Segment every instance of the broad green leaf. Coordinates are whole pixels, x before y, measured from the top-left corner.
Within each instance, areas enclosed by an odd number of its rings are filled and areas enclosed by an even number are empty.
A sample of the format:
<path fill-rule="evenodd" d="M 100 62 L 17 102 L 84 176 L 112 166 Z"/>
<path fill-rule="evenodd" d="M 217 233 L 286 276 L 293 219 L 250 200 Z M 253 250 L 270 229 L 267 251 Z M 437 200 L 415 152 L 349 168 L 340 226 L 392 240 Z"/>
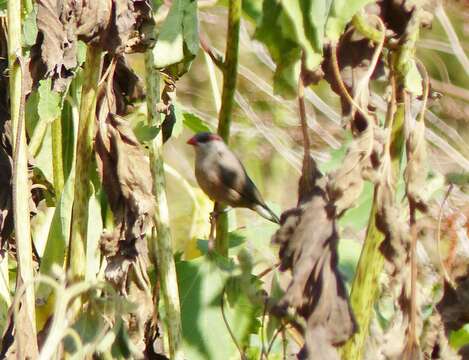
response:
<path fill-rule="evenodd" d="M 305 55 L 305 65 L 307 69 L 313 70 L 322 62 L 322 43 L 311 42 L 310 40 L 314 39 L 313 33 L 315 26 L 309 22 L 313 18 L 308 16 L 311 10 L 311 4 L 309 1 L 301 0 L 283 0 L 282 2 L 283 8 L 290 21 L 285 21 L 283 28 L 286 36 L 293 34 L 295 34 L 293 40 L 301 46 Z M 324 22 L 320 21 L 318 25 L 323 28 Z M 310 36 L 305 32 L 309 29 Z M 317 1 L 318 4 L 324 1 Z M 319 48 L 315 46 L 319 44 Z"/>
<path fill-rule="evenodd" d="M 242 283 L 236 281 L 236 267 L 226 259 L 214 255 L 200 257 L 191 261 L 184 261 L 176 263 L 181 305 L 181 314 L 183 334 L 183 342 L 185 357 L 192 360 L 205 359 L 234 359 L 239 358 L 239 354 L 223 319 L 221 311 L 221 297 L 226 286 L 227 296 L 224 300 L 224 311 L 227 321 L 238 342 L 242 346 L 248 345 L 249 335 L 255 328 L 260 307 L 252 304 L 246 295 L 246 291 L 238 291 L 243 287 Z"/>
<path fill-rule="evenodd" d="M 326 36 L 329 40 L 333 42 L 337 42 L 344 31 L 345 27 L 351 20 L 354 15 L 366 5 L 372 2 L 372 0 L 333 0 L 330 13 L 327 21 L 326 28 Z"/>
<path fill-rule="evenodd" d="M 183 118 L 183 122 L 184 126 L 191 130 L 195 133 L 202 132 L 208 132 L 212 131 L 208 123 L 207 123 L 202 119 L 196 115 L 192 113 L 187 112 L 183 112 L 182 114 Z"/>
<path fill-rule="evenodd" d="M 452 331 L 450 334 L 449 338 L 449 342 L 452 347 L 456 349 L 460 349 L 462 347 L 466 345 L 469 345 L 469 324 L 466 324 L 458 330 L 456 331 Z"/>
<path fill-rule="evenodd" d="M 283 27 L 291 21 L 289 17 L 284 14 L 282 3 L 272 0 L 264 0 L 262 17 L 254 35 L 256 39 L 264 43 L 277 66 L 274 76 L 274 92 L 286 97 L 293 97 L 296 95 L 297 81 L 300 69 L 300 64 L 301 48 L 297 42 L 293 40 Z M 294 25 L 287 26 L 291 29 Z"/>
<path fill-rule="evenodd" d="M 198 34 L 197 3 L 195 0 L 175 0 L 173 3 L 159 34 L 156 44 L 153 50 L 155 59 L 155 64 L 158 69 L 174 66 L 168 71 L 176 76 L 180 76 L 188 70 L 191 62 L 197 54 L 199 45 Z"/>

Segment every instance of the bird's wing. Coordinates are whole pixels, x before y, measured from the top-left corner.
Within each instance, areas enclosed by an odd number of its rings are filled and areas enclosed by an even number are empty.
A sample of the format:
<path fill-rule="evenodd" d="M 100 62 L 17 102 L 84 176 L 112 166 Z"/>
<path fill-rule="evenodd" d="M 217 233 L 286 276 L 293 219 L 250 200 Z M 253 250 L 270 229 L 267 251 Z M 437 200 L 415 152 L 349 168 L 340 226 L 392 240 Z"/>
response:
<path fill-rule="evenodd" d="M 240 160 L 231 152 L 223 153 L 222 157 L 218 163 L 221 181 L 226 187 L 239 194 L 239 202 L 238 206 L 246 206 L 254 204 L 265 206 L 265 204 L 257 188 L 248 175 Z"/>

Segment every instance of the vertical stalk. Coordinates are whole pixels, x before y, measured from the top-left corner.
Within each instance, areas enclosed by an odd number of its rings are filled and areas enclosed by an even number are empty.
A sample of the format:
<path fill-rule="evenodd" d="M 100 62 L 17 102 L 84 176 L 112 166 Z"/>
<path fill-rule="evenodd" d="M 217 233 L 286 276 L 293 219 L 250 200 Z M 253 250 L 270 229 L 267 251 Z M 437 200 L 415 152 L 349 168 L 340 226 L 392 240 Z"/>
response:
<path fill-rule="evenodd" d="M 54 187 L 57 199 L 58 199 L 63 189 L 64 185 L 63 154 L 62 141 L 62 119 L 60 115 L 52 122 L 51 127 L 52 147 L 53 175 Z"/>
<path fill-rule="evenodd" d="M 30 193 L 28 173 L 26 136 L 24 122 L 24 92 L 23 86 L 21 36 L 22 32 L 21 25 L 21 1 L 8 1 L 7 13 L 8 17 L 8 51 L 9 73 L 10 108 L 12 126 L 13 164 L 13 210 L 18 269 L 16 289 L 20 288 L 23 284 L 28 283 L 20 312 L 25 312 L 24 317 L 29 321 L 16 325 L 23 328 L 18 332 L 27 331 L 35 343 L 36 334 L 35 321 L 35 300 L 34 289 L 32 285 L 33 278 L 32 247 L 30 229 L 30 211 L 29 207 Z M 23 344 L 23 336 L 19 336 L 18 356 L 34 358 L 37 356 L 37 345 Z"/>
<path fill-rule="evenodd" d="M 100 77 L 102 64 L 102 51 L 99 47 L 88 46 L 86 60 L 84 67 L 82 94 L 80 109 L 77 142 L 76 165 L 75 172 L 74 199 L 72 215 L 71 232 L 68 262 L 68 266 L 73 280 L 75 281 L 84 279 L 86 268 L 86 246 L 88 215 L 88 203 L 92 191 L 91 186 L 90 174 L 92 165 L 94 128 L 98 83 Z"/>
<path fill-rule="evenodd" d="M 344 359 L 357 360 L 361 360 L 373 311 L 373 306 L 379 290 L 379 277 L 382 271 L 384 264 L 384 259 L 379 248 L 385 236 L 378 229 L 376 225 L 377 197 L 377 187 L 380 185 L 376 185 L 374 193 L 373 204 L 371 211 L 367 230 L 363 248 L 361 253 L 353 283 L 350 297 L 351 305 L 357 321 L 358 327 L 358 331 L 346 344 L 342 349 L 342 355 Z M 404 142 L 405 98 L 405 94 L 400 85 L 396 97 L 396 108 L 392 103 L 388 108 L 387 120 L 392 118 L 391 139 L 390 150 L 393 187 L 395 187 L 400 174 L 400 167 L 403 154 Z M 394 77 L 392 76 L 392 82 L 394 82 Z"/>
<path fill-rule="evenodd" d="M 242 0 L 229 0 L 228 26 L 227 39 L 225 54 L 225 59 L 223 65 L 223 79 L 222 102 L 219 114 L 218 133 L 228 145 L 229 140 L 232 112 L 234 105 L 234 96 L 236 88 L 238 59 L 240 21 L 241 17 L 241 8 Z M 224 205 L 219 204 L 215 204 L 215 208 L 218 213 L 216 231 L 215 250 L 223 256 L 228 256 L 228 220 Z"/>
<path fill-rule="evenodd" d="M 156 127 L 160 130 L 150 146 L 150 164 L 153 181 L 153 193 L 156 199 L 154 218 L 154 227 L 151 238 L 152 244 L 150 248 L 157 262 L 158 272 L 166 313 L 166 325 L 169 343 L 169 354 L 171 359 L 178 360 L 184 360 L 182 349 L 182 332 L 178 285 L 172 247 L 172 242 L 169 221 L 169 214 L 166 196 L 166 191 L 163 156 L 163 141 L 161 128 L 162 122 L 160 115 L 157 110 L 160 95 L 159 82 L 159 74 L 154 65 L 154 56 L 152 51 L 148 50 L 145 54 L 146 82 L 147 98 L 148 124 Z M 157 310 L 158 304 L 155 304 Z"/>

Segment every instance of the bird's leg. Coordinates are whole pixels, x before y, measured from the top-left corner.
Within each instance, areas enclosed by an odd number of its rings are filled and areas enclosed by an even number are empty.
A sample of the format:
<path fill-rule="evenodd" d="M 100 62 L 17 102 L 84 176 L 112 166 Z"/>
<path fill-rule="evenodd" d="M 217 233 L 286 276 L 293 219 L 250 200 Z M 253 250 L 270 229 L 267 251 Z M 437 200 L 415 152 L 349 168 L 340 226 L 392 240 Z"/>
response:
<path fill-rule="evenodd" d="M 231 207 L 228 207 L 222 210 L 219 209 L 219 203 L 215 202 L 214 210 L 210 213 L 209 217 L 210 223 L 210 232 L 208 242 L 208 249 L 210 253 L 214 248 L 215 234 L 215 232 L 217 219 L 220 214 L 225 213 L 232 209 Z"/>
<path fill-rule="evenodd" d="M 214 248 L 215 233 L 216 225 L 216 221 L 218 216 L 218 212 L 216 212 L 215 210 L 211 212 L 209 216 L 210 222 L 210 233 L 208 241 L 208 251 L 211 252 Z"/>

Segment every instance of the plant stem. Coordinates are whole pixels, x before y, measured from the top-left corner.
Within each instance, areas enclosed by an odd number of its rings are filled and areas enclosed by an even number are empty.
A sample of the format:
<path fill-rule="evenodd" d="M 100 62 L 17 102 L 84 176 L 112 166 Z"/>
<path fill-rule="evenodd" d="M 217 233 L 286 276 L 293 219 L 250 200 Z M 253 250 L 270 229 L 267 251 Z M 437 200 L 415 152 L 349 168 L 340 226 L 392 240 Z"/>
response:
<path fill-rule="evenodd" d="M 242 0 L 229 0 L 228 26 L 227 39 L 225 55 L 225 59 L 223 67 L 223 79 L 222 102 L 219 114 L 218 133 L 228 145 L 229 140 L 231 120 L 234 103 L 234 96 L 236 88 L 238 59 L 240 21 L 241 17 L 241 6 Z M 219 205 L 215 204 L 215 208 L 220 212 L 217 218 L 215 249 L 218 253 L 224 256 L 228 255 L 229 240 L 228 237 L 228 220 L 224 205 Z"/>
<path fill-rule="evenodd" d="M 358 331 L 346 344 L 342 349 L 342 355 L 344 359 L 357 360 L 362 359 L 362 355 L 373 311 L 373 307 L 379 288 L 379 276 L 383 270 L 384 260 L 379 248 L 385 236 L 379 231 L 376 225 L 377 197 L 377 186 L 376 184 L 374 195 L 372 209 L 370 215 L 366 236 L 354 278 L 350 297 L 351 305 L 355 315 L 358 326 Z M 393 186 L 398 178 L 400 171 L 400 165 L 403 153 L 405 108 L 403 100 L 399 96 L 396 110 L 393 117 L 390 149 L 391 159 Z M 393 111 L 391 107 L 388 111 Z M 388 117 L 393 116 L 388 113 Z"/>
<path fill-rule="evenodd" d="M 88 46 L 86 61 L 84 65 L 84 75 L 81 100 L 77 141 L 77 145 L 74 192 L 74 199 L 72 215 L 70 244 L 68 260 L 68 265 L 73 281 L 84 280 L 86 269 L 86 248 L 88 217 L 88 210 L 89 200 L 92 190 L 90 176 L 93 164 L 93 141 L 94 133 L 95 111 L 97 98 L 98 82 L 100 77 L 102 64 L 102 51 L 99 47 Z"/>
<path fill-rule="evenodd" d="M 28 170 L 28 155 L 24 119 L 24 92 L 23 85 L 21 37 L 22 32 L 21 25 L 21 1 L 8 1 L 7 13 L 8 17 L 8 51 L 9 73 L 10 110 L 12 127 L 13 163 L 13 185 L 13 211 L 18 270 L 16 288 L 20 288 L 24 283 L 31 284 L 33 280 L 32 246 L 30 228 L 30 211 L 29 207 L 30 193 Z M 29 332 L 32 343 L 24 344 L 24 336 L 19 336 L 17 354 L 19 358 L 23 357 L 37 358 L 37 352 L 35 318 L 35 298 L 33 286 L 27 286 L 20 311 L 24 312 L 24 319 L 28 320 L 17 326 L 21 327 L 17 332 Z"/>
<path fill-rule="evenodd" d="M 62 119 L 60 115 L 51 124 L 52 149 L 53 173 L 54 189 L 56 194 L 56 198 L 58 199 L 63 189 L 64 185 L 63 157 L 62 138 Z"/>
<path fill-rule="evenodd" d="M 152 232 L 150 249 L 157 261 L 159 278 L 166 312 L 166 325 L 168 336 L 170 358 L 176 360 L 184 359 L 182 348 L 182 332 L 179 297 L 176 271 L 173 254 L 166 191 L 163 156 L 162 157 L 163 143 L 161 124 L 162 120 L 156 108 L 160 97 L 159 78 L 159 73 L 154 66 L 154 56 L 152 51 L 148 50 L 145 54 L 146 82 L 147 98 L 148 124 L 160 129 L 157 136 L 152 142 L 150 148 L 150 165 L 153 181 L 153 193 L 156 201 L 153 221 L 155 227 Z M 155 311 L 158 311 L 158 304 L 155 304 Z"/>

